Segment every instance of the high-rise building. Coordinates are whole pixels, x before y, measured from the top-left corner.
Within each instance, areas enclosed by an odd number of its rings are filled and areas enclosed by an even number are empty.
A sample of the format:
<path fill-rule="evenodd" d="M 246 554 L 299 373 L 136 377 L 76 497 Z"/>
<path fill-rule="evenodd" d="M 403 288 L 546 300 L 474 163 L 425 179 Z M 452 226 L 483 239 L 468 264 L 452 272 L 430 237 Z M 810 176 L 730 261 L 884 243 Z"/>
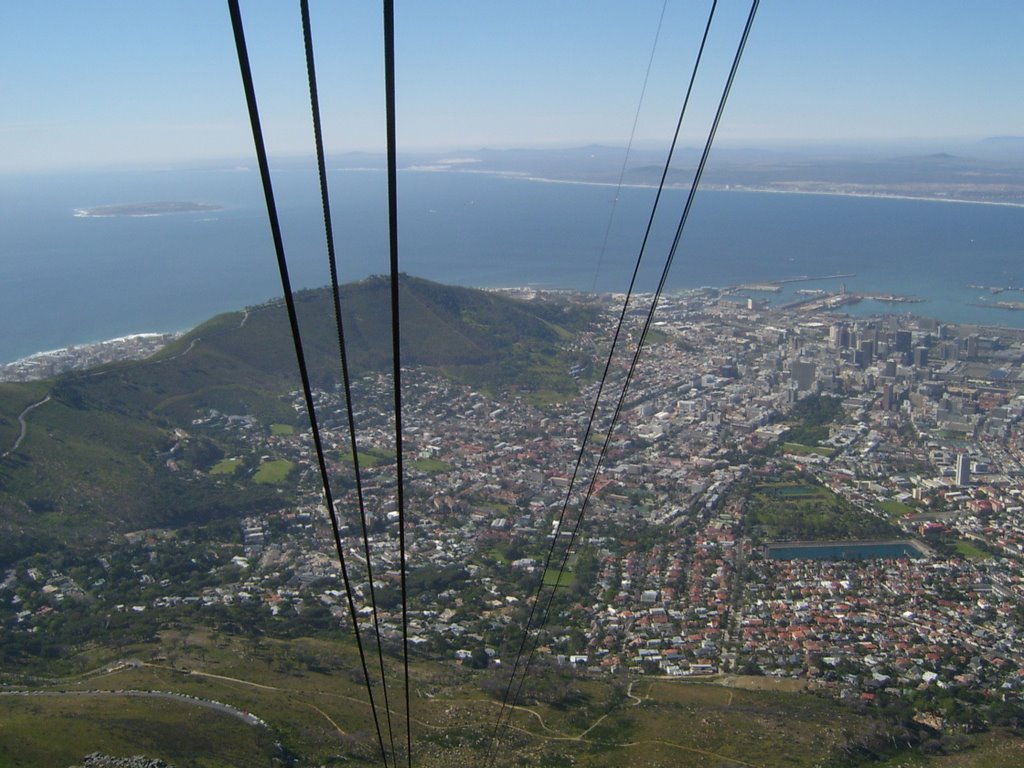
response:
<path fill-rule="evenodd" d="M 849 331 L 845 324 L 839 323 L 833 323 L 830 328 L 830 346 L 835 349 L 846 348 L 849 344 Z"/>
<path fill-rule="evenodd" d="M 913 363 L 915 367 L 922 368 L 927 367 L 929 356 L 929 349 L 925 346 L 916 346 L 913 351 Z"/>
<path fill-rule="evenodd" d="M 970 463 L 968 454 L 957 454 L 955 468 L 955 480 L 957 485 L 962 486 L 968 485 L 970 481 Z"/>
<path fill-rule="evenodd" d="M 978 355 L 979 342 L 979 338 L 977 334 L 972 334 L 967 337 L 965 342 L 967 359 L 972 360 L 977 359 Z"/>
<path fill-rule="evenodd" d="M 794 361 L 790 363 L 790 371 L 792 379 L 796 382 L 799 390 L 804 391 L 810 390 L 813 387 L 815 379 L 816 367 L 813 362 L 805 361 Z"/>
<path fill-rule="evenodd" d="M 863 361 L 865 366 L 871 365 L 874 359 L 875 349 L 875 342 L 873 338 L 867 337 L 858 339 L 858 352 L 863 353 Z"/>
<path fill-rule="evenodd" d="M 893 410 L 895 405 L 893 385 L 890 383 L 886 383 L 882 388 L 882 408 L 887 411 Z"/>

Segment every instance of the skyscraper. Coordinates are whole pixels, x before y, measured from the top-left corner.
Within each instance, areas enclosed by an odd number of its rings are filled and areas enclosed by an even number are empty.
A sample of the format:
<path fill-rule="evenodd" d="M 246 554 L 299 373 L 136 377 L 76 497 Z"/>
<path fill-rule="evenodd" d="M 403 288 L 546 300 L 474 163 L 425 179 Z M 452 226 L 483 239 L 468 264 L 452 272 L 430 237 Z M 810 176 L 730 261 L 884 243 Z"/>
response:
<path fill-rule="evenodd" d="M 813 362 L 805 361 L 794 361 L 790 363 L 790 370 L 792 379 L 796 382 L 799 390 L 804 391 L 810 390 L 813 386 L 815 381 L 816 367 Z"/>
<path fill-rule="evenodd" d="M 957 454 L 955 468 L 955 480 L 957 485 L 962 486 L 968 485 L 970 481 L 970 463 L 968 454 Z"/>

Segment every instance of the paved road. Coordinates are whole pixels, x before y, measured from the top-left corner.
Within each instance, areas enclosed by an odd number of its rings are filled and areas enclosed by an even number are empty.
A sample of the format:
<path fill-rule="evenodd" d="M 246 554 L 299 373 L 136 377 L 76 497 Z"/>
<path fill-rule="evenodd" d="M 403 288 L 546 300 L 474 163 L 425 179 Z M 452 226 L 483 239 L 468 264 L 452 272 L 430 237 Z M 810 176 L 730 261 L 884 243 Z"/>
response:
<path fill-rule="evenodd" d="M 20 433 L 18 437 L 11 448 L 2 454 L 0 454 L 0 459 L 6 458 L 11 454 L 17 451 L 27 434 L 27 415 L 33 410 L 49 402 L 51 398 L 48 394 L 44 399 L 28 406 L 19 414 L 18 419 L 20 426 Z"/>
<path fill-rule="evenodd" d="M 266 723 L 254 715 L 224 703 L 170 692 L 133 690 L 90 690 L 88 691 L 0 691 L 0 696 L 21 696 L 30 697 L 35 696 L 54 697 L 77 696 L 94 697 L 115 696 L 139 698 L 154 698 L 174 701 L 205 708 L 223 713 L 241 720 L 249 725 L 266 727 Z"/>

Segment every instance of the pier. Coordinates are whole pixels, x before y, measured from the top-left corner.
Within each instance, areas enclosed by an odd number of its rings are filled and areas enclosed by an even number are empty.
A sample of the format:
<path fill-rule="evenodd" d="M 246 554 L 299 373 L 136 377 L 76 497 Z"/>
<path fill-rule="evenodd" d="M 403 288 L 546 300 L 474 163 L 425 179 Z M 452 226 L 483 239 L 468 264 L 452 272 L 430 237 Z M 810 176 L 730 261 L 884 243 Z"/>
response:
<path fill-rule="evenodd" d="M 819 281 L 833 279 L 843 279 L 856 277 L 855 273 L 846 273 L 842 274 L 836 274 L 821 276 L 798 276 L 770 282 L 776 283 L 781 285 L 790 283 Z"/>
<path fill-rule="evenodd" d="M 752 291 L 778 293 L 782 291 L 784 285 L 793 283 L 821 281 L 835 279 L 843 279 L 856 277 L 855 273 L 845 273 L 820 276 L 811 276 L 805 275 L 765 281 L 746 283 L 735 286 L 730 290 L 741 291 Z"/>
<path fill-rule="evenodd" d="M 993 308 L 1014 311 L 1024 311 L 1024 302 L 1014 301 L 995 301 L 991 302 L 973 302 L 972 305 L 975 306 L 987 308 Z"/>
<path fill-rule="evenodd" d="M 850 293 L 835 293 L 837 294 L 816 295 L 808 297 L 803 297 L 787 303 L 780 306 L 780 309 L 787 310 L 795 309 L 808 312 L 831 310 L 861 301 L 861 296 Z"/>

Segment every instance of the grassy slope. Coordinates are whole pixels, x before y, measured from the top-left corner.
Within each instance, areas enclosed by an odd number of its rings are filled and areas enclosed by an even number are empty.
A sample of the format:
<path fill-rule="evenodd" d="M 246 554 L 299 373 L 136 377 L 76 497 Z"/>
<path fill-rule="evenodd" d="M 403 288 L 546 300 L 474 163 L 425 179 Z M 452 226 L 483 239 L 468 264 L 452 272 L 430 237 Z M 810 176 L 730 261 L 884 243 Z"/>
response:
<path fill-rule="evenodd" d="M 201 631 L 165 632 L 160 647 L 142 646 L 121 650 L 134 658 L 154 660 L 146 665 L 64 679 L 42 687 L 52 691 L 153 689 L 183 693 L 253 712 L 269 724 L 268 732 L 192 704 L 99 696 L 0 697 L 0 760 L 19 753 L 25 766 L 68 765 L 94 749 L 113 754 L 143 753 L 168 760 L 179 766 L 266 765 L 272 742 L 279 740 L 305 764 L 330 764 L 339 757 L 349 765 L 379 764 L 373 726 L 352 643 L 305 639 L 286 641 L 208 635 Z M 764 691 L 706 683 L 643 678 L 626 687 L 626 680 L 567 678 L 577 694 L 571 707 L 529 701 L 513 713 L 511 729 L 495 765 L 666 766 L 818 766 L 844 753 L 849 743 L 877 739 L 882 729 L 871 711 L 859 715 L 834 701 L 786 690 L 786 682 L 757 678 Z M 482 761 L 499 707 L 479 689 L 480 674 L 456 666 L 412 662 L 413 763 L 424 768 L 470 765 Z M 955 758 L 930 761 L 908 755 L 886 764 L 962 768 L 1016 764 L 992 760 L 1022 753 L 1021 737 L 1004 733 L 971 738 L 974 749 Z M 399 665 L 389 661 L 389 687 L 399 742 L 405 740 Z M 79 663 L 89 666 L 104 660 L 96 649 Z M 866 759 L 842 763 L 846 766 L 873 764 Z M 183 728 L 188 740 L 173 738 Z"/>
<path fill-rule="evenodd" d="M 20 432 L 18 417 L 24 408 L 43 399 L 48 394 L 50 387 L 49 381 L 23 383 L 6 383 L 0 384 L 0 454 L 4 453 L 14 443 Z"/>
<path fill-rule="evenodd" d="M 248 311 L 218 316 L 190 332 L 149 361 L 106 366 L 99 371 L 63 376 L 55 388 L 55 397 L 75 408 L 108 410 L 137 418 L 161 417 L 179 423 L 194 416 L 196 409 L 213 408 L 230 413 L 254 413 L 267 420 L 291 423 L 295 416 L 275 395 L 299 388 L 294 349 L 283 304 L 269 304 Z M 557 348 L 569 326 L 579 325 L 584 315 L 544 303 L 525 304 L 496 294 L 406 278 L 401 292 L 403 335 L 403 364 L 435 366 L 466 378 L 513 387 L 530 387 L 533 372 L 551 365 L 562 374 L 549 383 L 566 388 L 573 387 Z M 387 283 L 377 277 L 345 287 L 343 295 L 345 330 L 351 368 L 355 376 L 370 371 L 391 370 L 391 335 Z M 296 301 L 307 361 L 314 384 L 325 385 L 338 381 L 339 362 L 330 295 L 326 289 L 299 292 Z"/>
<path fill-rule="evenodd" d="M 149 518 L 145 489 L 152 476 L 151 452 L 166 441 L 166 432 L 147 423 L 112 413 L 80 411 L 53 400 L 32 412 L 26 437 L 18 451 L 0 462 L 0 559 L 22 550 L 107 535 L 109 524 L 135 526 Z"/>
<path fill-rule="evenodd" d="M 228 715 L 180 701 L 99 694 L 71 694 L 60 696 L 0 696 L 0 764 L 11 767 L 58 766 L 80 765 L 85 755 L 97 750 L 116 756 L 144 755 L 163 759 L 178 768 L 218 768 L 230 766 L 273 766 L 274 747 L 266 733 Z"/>

